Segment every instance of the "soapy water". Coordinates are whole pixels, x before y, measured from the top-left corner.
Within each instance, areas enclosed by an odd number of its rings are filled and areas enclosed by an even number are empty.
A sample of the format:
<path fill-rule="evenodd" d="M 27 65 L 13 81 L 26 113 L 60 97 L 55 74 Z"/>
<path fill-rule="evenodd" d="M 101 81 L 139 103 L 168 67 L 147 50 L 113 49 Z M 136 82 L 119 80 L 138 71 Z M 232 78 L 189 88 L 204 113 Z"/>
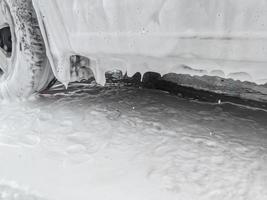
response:
<path fill-rule="evenodd" d="M 267 112 L 260 110 L 254 110 L 229 104 L 213 104 L 187 100 L 161 91 L 151 90 L 134 87 L 102 87 L 77 83 L 70 86 L 67 91 L 60 85 L 56 85 L 50 90 L 34 97 L 28 101 L 12 103 L 8 102 L 0 102 L 0 199 L 6 200 L 43 199 L 63 200 L 108 199 L 168 200 L 177 199 L 245 199 L 262 200 L 267 198 Z M 14 182 L 15 186 L 7 183 Z"/>
<path fill-rule="evenodd" d="M 0 199 L 3 200 L 44 200 L 44 199 L 28 192 L 27 190 L 19 188 L 19 187 L 15 185 L 17 184 L 13 184 L 13 185 L 9 183 L 4 183 L 0 184 Z"/>

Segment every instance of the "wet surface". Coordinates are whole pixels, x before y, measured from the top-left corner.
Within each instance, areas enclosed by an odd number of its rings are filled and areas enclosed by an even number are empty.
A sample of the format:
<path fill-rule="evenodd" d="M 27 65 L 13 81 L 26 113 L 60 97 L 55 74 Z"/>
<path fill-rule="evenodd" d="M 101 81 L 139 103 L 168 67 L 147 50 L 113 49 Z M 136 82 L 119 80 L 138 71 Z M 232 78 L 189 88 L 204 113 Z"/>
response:
<path fill-rule="evenodd" d="M 178 199 L 247 199 L 267 199 L 267 112 L 260 110 L 254 110 L 226 103 L 222 104 L 203 103 L 182 98 L 160 91 L 128 87 L 103 87 L 74 84 L 66 92 L 62 86 L 55 86 L 49 91 L 26 102 L 0 104 L 0 179 L 3 183 L 0 187 L 0 198 L 7 191 L 12 191 L 4 185 L 9 181 L 14 181 L 19 187 L 26 187 L 47 199 L 81 200 L 86 199 L 143 199 L 147 200 Z M 24 190 L 12 190 L 14 194 L 22 195 Z M 8 197 L 2 199 L 16 199 Z"/>

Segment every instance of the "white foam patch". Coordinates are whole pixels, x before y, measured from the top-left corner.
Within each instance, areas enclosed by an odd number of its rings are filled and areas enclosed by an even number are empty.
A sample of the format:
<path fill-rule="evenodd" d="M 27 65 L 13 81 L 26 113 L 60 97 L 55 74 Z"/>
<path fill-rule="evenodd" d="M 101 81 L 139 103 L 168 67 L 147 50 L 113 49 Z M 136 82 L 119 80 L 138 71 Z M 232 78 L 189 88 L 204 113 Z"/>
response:
<path fill-rule="evenodd" d="M 30 192 L 30 191 L 28 188 L 24 187 L 20 187 L 16 182 L 6 181 L 1 180 L 0 183 L 0 199 L 3 200 L 46 200 L 34 192 Z"/>

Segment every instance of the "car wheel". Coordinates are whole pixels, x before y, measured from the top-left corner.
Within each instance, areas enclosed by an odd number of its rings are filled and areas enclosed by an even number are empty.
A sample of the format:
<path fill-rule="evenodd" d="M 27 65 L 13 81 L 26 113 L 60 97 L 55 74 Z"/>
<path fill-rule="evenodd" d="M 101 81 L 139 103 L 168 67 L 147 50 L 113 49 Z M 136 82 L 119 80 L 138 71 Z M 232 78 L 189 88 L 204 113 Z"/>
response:
<path fill-rule="evenodd" d="M 0 75 L 0 97 L 5 98 L 12 98 L 17 97 L 22 98 L 27 97 L 32 94 L 43 90 L 48 86 L 50 82 L 54 77 L 48 60 L 46 56 L 45 47 L 39 27 L 37 18 L 31 0 L 0 0 Z"/>

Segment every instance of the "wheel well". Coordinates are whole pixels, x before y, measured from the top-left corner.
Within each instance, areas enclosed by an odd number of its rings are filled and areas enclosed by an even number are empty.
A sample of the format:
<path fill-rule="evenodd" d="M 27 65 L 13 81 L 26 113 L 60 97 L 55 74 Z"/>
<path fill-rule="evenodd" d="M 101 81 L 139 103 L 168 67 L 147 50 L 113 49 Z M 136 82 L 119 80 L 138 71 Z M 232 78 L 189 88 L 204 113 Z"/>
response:
<path fill-rule="evenodd" d="M 8 56 L 6 57 L 11 57 L 12 51 L 12 37 L 11 30 L 9 26 L 6 26 L 0 29 L 0 47 L 3 52 Z"/>

